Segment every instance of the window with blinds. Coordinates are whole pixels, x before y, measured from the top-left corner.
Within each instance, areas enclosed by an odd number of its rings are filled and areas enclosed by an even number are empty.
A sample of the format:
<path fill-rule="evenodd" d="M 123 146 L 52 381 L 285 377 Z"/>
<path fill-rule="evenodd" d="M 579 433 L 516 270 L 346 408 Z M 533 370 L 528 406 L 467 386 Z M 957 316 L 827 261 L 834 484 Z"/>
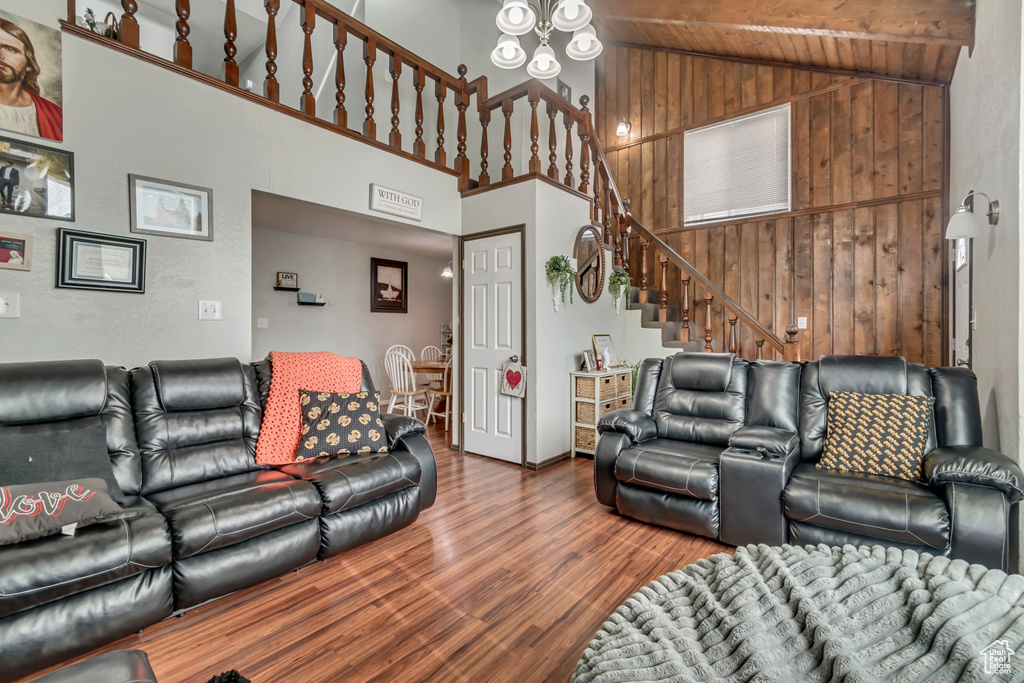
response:
<path fill-rule="evenodd" d="M 684 139 L 684 221 L 686 225 L 789 211 L 791 206 L 790 139 L 790 104 L 686 132 Z"/>

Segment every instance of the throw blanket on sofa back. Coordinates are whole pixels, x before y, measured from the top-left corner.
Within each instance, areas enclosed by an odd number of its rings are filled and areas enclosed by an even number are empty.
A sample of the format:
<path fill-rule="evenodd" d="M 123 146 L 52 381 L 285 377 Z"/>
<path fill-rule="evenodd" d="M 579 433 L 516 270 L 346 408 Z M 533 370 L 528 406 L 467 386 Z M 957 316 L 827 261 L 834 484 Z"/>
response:
<path fill-rule="evenodd" d="M 300 390 L 353 393 L 358 392 L 361 386 L 362 371 L 360 359 L 344 357 L 328 352 L 316 352 L 304 353 L 271 351 L 270 355 L 272 367 L 271 385 L 256 448 L 256 463 L 263 465 L 276 465 L 294 462 L 301 437 L 301 427 Z"/>

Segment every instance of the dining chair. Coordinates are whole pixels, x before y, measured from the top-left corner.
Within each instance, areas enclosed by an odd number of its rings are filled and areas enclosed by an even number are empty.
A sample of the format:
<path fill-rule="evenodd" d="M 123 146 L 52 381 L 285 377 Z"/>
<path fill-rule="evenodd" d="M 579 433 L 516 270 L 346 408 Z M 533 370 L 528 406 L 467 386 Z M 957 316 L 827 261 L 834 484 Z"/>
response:
<path fill-rule="evenodd" d="M 441 359 L 443 354 L 440 348 L 432 345 L 428 345 L 421 350 L 420 361 L 436 361 Z M 441 389 L 443 384 L 443 372 L 436 373 L 427 373 L 426 378 L 430 387 L 431 391 Z"/>
<path fill-rule="evenodd" d="M 389 349 L 389 353 L 385 357 L 385 369 L 390 381 L 391 395 L 387 413 L 392 413 L 396 407 L 401 407 L 406 416 L 413 417 L 415 412 L 425 410 L 429 413 L 430 406 L 428 400 L 427 387 L 417 387 L 410 360 L 401 351 L 393 351 Z M 422 402 L 416 400 L 418 396 L 422 396 Z"/>
<path fill-rule="evenodd" d="M 443 416 L 445 420 L 445 433 L 449 432 L 449 423 L 452 412 L 452 389 L 451 368 L 452 360 L 449 358 L 442 376 L 442 381 L 441 388 L 432 390 L 430 394 L 430 406 L 428 410 L 428 422 L 435 417 L 439 418 Z M 435 409 L 435 401 L 438 401 L 436 408 L 440 408 L 440 404 L 443 400 L 445 406 L 443 412 Z"/>
<path fill-rule="evenodd" d="M 400 344 L 396 344 L 388 348 L 385 354 L 385 356 L 395 353 L 399 353 L 405 357 L 411 362 L 417 360 L 412 350 L 408 347 Z"/>

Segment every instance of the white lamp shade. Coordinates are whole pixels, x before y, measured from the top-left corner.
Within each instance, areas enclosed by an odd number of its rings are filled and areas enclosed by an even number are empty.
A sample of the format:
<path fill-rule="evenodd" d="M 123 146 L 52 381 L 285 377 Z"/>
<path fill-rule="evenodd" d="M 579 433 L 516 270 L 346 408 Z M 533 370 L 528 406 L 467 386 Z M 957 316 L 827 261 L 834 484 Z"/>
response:
<path fill-rule="evenodd" d="M 560 73 L 561 67 L 557 60 L 553 49 L 548 45 L 541 44 L 536 50 L 532 59 L 527 68 L 529 75 L 535 78 L 542 79 L 548 79 L 556 76 Z"/>
<path fill-rule="evenodd" d="M 523 35 L 533 29 L 536 21 L 536 15 L 528 5 L 526 0 L 504 0 L 502 9 L 496 17 L 496 24 L 503 33 L 513 35 Z"/>
<path fill-rule="evenodd" d="M 629 123 L 623 120 L 618 123 L 616 130 L 616 136 L 621 137 L 627 136 L 629 132 L 631 127 Z"/>
<path fill-rule="evenodd" d="M 527 57 L 525 50 L 523 50 L 517 37 L 509 34 L 503 34 L 499 39 L 497 46 L 491 53 L 491 59 L 494 64 L 500 68 L 509 69 L 515 68 L 520 66 L 526 61 Z"/>
<path fill-rule="evenodd" d="M 452 262 L 449 262 L 442 271 L 441 276 L 447 278 L 453 278 Z"/>
<path fill-rule="evenodd" d="M 591 25 L 587 25 L 576 31 L 575 31 L 570 42 L 566 48 L 566 53 L 571 59 L 582 61 L 593 59 L 600 55 L 603 49 L 603 45 L 597 38 L 595 29 Z"/>
<path fill-rule="evenodd" d="M 945 235 L 946 239 L 953 240 L 963 238 L 971 238 L 980 237 L 983 233 L 985 225 L 980 216 L 973 213 L 965 207 L 961 206 L 949 221 Z"/>
<path fill-rule="evenodd" d="M 551 21 L 555 28 L 568 33 L 582 28 L 589 23 L 592 17 L 592 11 L 583 0 L 560 0 L 557 7 L 552 16 Z"/>

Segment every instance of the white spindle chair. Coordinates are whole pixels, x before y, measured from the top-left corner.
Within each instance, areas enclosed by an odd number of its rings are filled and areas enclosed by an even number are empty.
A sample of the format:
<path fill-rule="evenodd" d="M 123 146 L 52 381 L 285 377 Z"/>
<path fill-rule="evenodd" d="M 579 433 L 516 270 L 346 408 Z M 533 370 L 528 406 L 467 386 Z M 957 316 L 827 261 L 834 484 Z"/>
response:
<path fill-rule="evenodd" d="M 445 432 L 449 432 L 449 420 L 452 413 L 452 389 L 451 368 L 452 360 L 449 359 L 442 377 L 441 389 L 432 390 L 430 394 L 430 407 L 428 411 L 428 422 L 435 417 L 439 418 L 443 416 L 445 420 Z M 443 413 L 435 409 L 435 401 L 438 401 L 437 408 L 439 408 L 441 400 L 446 404 Z"/>
<path fill-rule="evenodd" d="M 440 348 L 436 346 L 430 345 L 423 348 L 420 355 L 420 360 L 425 361 L 435 361 L 440 360 L 443 354 Z M 431 391 L 442 388 L 443 382 L 443 373 L 440 372 L 436 373 L 427 373 L 426 377 L 430 387 Z"/>
<path fill-rule="evenodd" d="M 418 410 L 425 410 L 429 412 L 429 406 L 426 387 L 417 387 L 410 360 L 402 352 L 389 352 L 385 357 L 385 369 L 390 380 L 391 396 L 388 408 L 388 413 L 392 413 L 395 407 L 402 407 L 405 415 L 412 417 Z M 417 396 L 422 396 L 422 402 L 416 400 Z"/>
<path fill-rule="evenodd" d="M 408 347 L 400 344 L 396 344 L 387 349 L 385 356 L 387 356 L 393 353 L 399 353 L 405 357 L 411 362 L 417 359 L 416 358 L 412 350 Z"/>

